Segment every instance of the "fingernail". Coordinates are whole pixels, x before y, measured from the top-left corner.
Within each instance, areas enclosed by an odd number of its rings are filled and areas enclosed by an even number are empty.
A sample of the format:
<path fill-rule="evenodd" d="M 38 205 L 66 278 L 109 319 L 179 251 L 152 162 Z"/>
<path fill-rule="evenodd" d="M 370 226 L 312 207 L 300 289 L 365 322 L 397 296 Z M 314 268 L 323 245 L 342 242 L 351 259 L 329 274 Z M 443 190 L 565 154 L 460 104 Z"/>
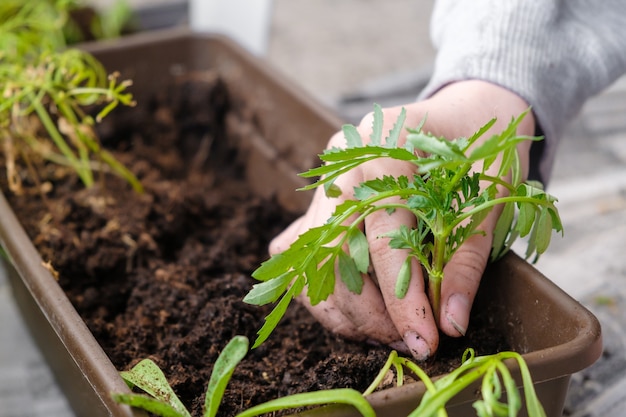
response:
<path fill-rule="evenodd" d="M 410 353 L 409 349 L 405 342 L 403 341 L 399 341 L 388 344 L 390 345 L 388 346 L 399 352 L 406 354 Z"/>
<path fill-rule="evenodd" d="M 379 347 L 377 346 L 381 346 L 381 344 L 378 340 L 374 339 L 367 339 L 366 342 L 369 345 Z"/>
<path fill-rule="evenodd" d="M 449 297 L 446 309 L 446 319 L 461 335 L 465 336 L 467 330 L 466 325 L 460 325 L 461 321 L 465 322 L 470 310 L 469 300 L 464 296 L 460 294 L 454 294 Z"/>
<path fill-rule="evenodd" d="M 405 333 L 403 339 L 412 355 L 415 359 L 419 361 L 423 361 L 427 359 L 430 355 L 430 348 L 424 339 L 415 332 L 410 331 Z"/>

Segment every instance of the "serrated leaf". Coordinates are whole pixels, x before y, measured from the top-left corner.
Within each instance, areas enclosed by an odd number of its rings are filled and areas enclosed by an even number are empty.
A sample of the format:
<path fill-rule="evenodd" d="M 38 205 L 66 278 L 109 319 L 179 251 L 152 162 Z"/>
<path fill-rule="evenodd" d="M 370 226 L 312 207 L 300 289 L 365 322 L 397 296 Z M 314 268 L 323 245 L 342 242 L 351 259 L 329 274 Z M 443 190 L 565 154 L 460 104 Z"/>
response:
<path fill-rule="evenodd" d="M 480 128 L 467 140 L 466 145 L 461 149 L 467 149 L 467 147 L 471 146 L 475 141 L 481 137 L 495 124 L 497 120 L 496 118 L 492 118 L 492 119 Z"/>
<path fill-rule="evenodd" d="M 495 159 L 495 158 L 500 152 L 500 137 L 496 135 L 493 135 L 471 151 L 469 159 L 473 161 L 478 161 L 487 158 Z M 489 169 L 487 165 L 484 169 L 485 170 Z M 491 163 L 487 164 L 491 166 Z"/>
<path fill-rule="evenodd" d="M 295 275 L 295 271 L 289 271 L 277 277 L 258 284 L 254 284 L 252 288 L 242 300 L 246 303 L 256 305 L 263 305 L 277 301 L 286 290 Z"/>
<path fill-rule="evenodd" d="M 396 148 L 400 134 L 402 130 L 406 117 L 406 109 L 403 107 L 401 110 L 400 114 L 393 127 L 390 131 L 385 143 L 385 147 L 390 148 Z"/>
<path fill-rule="evenodd" d="M 380 105 L 374 104 L 373 118 L 372 127 L 372 131 L 370 137 L 370 141 L 371 145 L 377 146 L 381 144 L 382 138 L 382 132 L 384 120 L 382 109 Z"/>
<path fill-rule="evenodd" d="M 413 147 L 421 150 L 431 155 L 436 155 L 455 161 L 467 161 L 466 156 L 456 147 L 454 143 L 445 139 L 421 133 L 412 133 L 407 136 L 407 142 L 410 142 Z"/>
<path fill-rule="evenodd" d="M 341 280 L 345 283 L 347 288 L 352 292 L 356 294 L 360 294 L 363 286 L 363 279 L 353 259 L 343 251 L 340 251 L 338 255 L 338 266 Z"/>
<path fill-rule="evenodd" d="M 297 241 L 286 251 L 274 255 L 265 261 L 252 273 L 252 277 L 260 281 L 268 281 L 284 274 L 294 268 L 296 260 L 300 258 L 302 250 L 302 240 L 311 240 L 306 238 L 308 237 L 319 236 L 319 233 L 314 233 L 317 231 L 310 230 L 308 235 L 303 236 L 301 235 Z M 295 245 L 300 241 L 300 247 Z"/>
<path fill-rule="evenodd" d="M 304 280 L 300 275 L 297 280 L 292 285 L 270 313 L 266 317 L 263 325 L 257 333 L 257 337 L 252 348 L 254 349 L 263 343 L 270 335 L 284 315 L 292 299 L 301 293 L 304 287 Z"/>
<path fill-rule="evenodd" d="M 308 287 L 306 291 L 312 305 L 316 305 L 328 298 L 328 296 L 334 292 L 335 282 L 335 262 L 336 257 L 330 257 L 332 258 L 325 259 L 322 265 L 316 269 L 314 275 L 312 275 L 307 271 L 307 281 Z"/>
<path fill-rule="evenodd" d="M 409 285 L 410 283 L 412 270 L 411 265 L 411 257 L 407 256 L 400 269 L 397 278 L 395 289 L 395 293 L 397 298 L 401 299 L 405 297 L 408 291 Z"/>
<path fill-rule="evenodd" d="M 347 147 L 362 147 L 362 141 L 361 136 L 357 129 L 354 125 L 347 124 L 342 127 L 344 136 L 346 140 Z"/>
<path fill-rule="evenodd" d="M 365 234 L 360 229 L 354 228 L 348 233 L 347 240 L 350 255 L 354 260 L 355 264 L 359 272 L 366 274 L 370 264 L 369 249 L 369 245 Z"/>
<path fill-rule="evenodd" d="M 248 351 L 248 339 L 244 336 L 235 336 L 227 345 L 220 354 L 214 365 L 206 391 L 204 407 L 205 410 L 204 417 L 215 417 L 217 412 L 227 385 L 236 367 L 246 355 Z"/>
<path fill-rule="evenodd" d="M 410 209 L 414 210 L 418 210 L 432 207 L 433 202 L 429 197 L 422 195 L 411 195 L 407 200 L 407 204 Z"/>

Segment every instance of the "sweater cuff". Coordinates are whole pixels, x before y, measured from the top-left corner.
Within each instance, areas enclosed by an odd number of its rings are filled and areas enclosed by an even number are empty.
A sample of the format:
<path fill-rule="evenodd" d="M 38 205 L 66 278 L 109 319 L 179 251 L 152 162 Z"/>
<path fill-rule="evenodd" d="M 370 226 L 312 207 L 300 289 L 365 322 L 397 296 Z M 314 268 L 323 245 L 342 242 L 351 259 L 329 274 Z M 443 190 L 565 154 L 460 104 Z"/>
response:
<path fill-rule="evenodd" d="M 514 92 L 531 105 L 538 124 L 538 131 L 545 136 L 545 141 L 533 150 L 531 163 L 544 182 L 549 179 L 557 145 L 567 124 L 580 110 L 586 100 L 606 87 L 626 71 L 626 31 L 622 31 L 619 11 L 623 6 L 620 1 L 604 0 L 603 7 L 585 0 L 545 0 L 534 2 L 522 0 L 479 0 L 467 1 L 439 0 L 433 11 L 431 35 L 438 53 L 432 78 L 420 95 L 421 99 L 431 96 L 447 84 L 463 80 L 476 79 L 491 82 Z"/>

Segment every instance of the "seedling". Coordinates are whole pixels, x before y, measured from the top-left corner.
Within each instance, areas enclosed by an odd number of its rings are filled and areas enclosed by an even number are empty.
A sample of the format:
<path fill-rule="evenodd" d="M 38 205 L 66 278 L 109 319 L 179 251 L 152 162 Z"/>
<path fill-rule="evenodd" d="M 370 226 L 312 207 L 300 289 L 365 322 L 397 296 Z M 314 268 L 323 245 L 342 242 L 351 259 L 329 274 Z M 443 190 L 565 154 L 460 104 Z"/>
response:
<path fill-rule="evenodd" d="M 290 302 L 307 287 L 307 294 L 313 306 L 325 300 L 334 292 L 336 278 L 334 269 L 337 264 L 341 279 L 352 292 L 360 294 L 363 283 L 362 274 L 367 274 L 370 263 L 368 242 L 362 229 L 362 223 L 366 217 L 377 211 L 409 210 L 416 217 L 416 228 L 402 227 L 387 234 L 391 248 L 409 250 L 397 278 L 396 297 L 404 297 L 409 286 L 412 258 L 416 258 L 427 272 L 428 291 L 435 318 L 439 317 L 441 290 L 444 267 L 459 248 L 471 236 L 482 232 L 477 228 L 496 205 L 504 206 L 494 234 L 492 260 L 497 259 L 507 252 L 517 237 L 526 237 L 528 241 L 526 256 L 536 258 L 546 250 L 550 242 L 552 231 L 563 232 L 554 197 L 545 192 L 539 183 L 523 181 L 517 145 L 524 140 L 541 140 L 536 137 L 518 136 L 516 131 L 526 112 L 511 121 L 505 130 L 488 138 L 482 138 L 496 121 L 492 119 L 470 137 L 449 140 L 422 131 L 423 123 L 416 128 L 409 128 L 405 143 L 399 147 L 398 142 L 405 120 L 405 110 L 401 113 L 392 129 L 383 140 L 383 115 L 380 107 L 375 105 L 370 143 L 364 145 L 355 126 L 345 125 L 343 129 L 347 144 L 345 148 L 330 148 L 319 157 L 326 164 L 308 171 L 301 176 L 321 178 L 302 190 L 323 186 L 330 197 L 349 191 L 340 189 L 334 182 L 341 175 L 366 162 L 383 157 L 415 164 L 415 174 L 411 177 L 386 176 L 365 181 L 353 190 L 353 198 L 339 205 L 325 224 L 306 231 L 285 251 L 270 258 L 252 274 L 260 282 L 253 287 L 244 300 L 251 304 L 261 305 L 277 302 L 258 334 L 254 347 L 260 345 L 270 334 L 284 314 Z"/>
<path fill-rule="evenodd" d="M 516 416 L 521 408 L 521 398 L 515 381 L 504 362 L 508 359 L 517 361 L 522 379 L 527 411 L 530 417 L 545 417 L 544 411 L 537 398 L 529 370 L 521 355 L 514 352 L 506 352 L 485 356 L 475 356 L 474 351 L 468 348 L 463 357 L 463 364 L 450 373 L 434 381 L 414 362 L 398 355 L 396 351 L 391 352 L 387 361 L 369 387 L 362 393 L 350 388 L 331 389 L 290 395 L 263 403 L 239 413 L 236 417 L 253 417 L 279 411 L 326 404 L 349 404 L 365 417 L 376 417 L 375 411 L 366 398 L 377 389 L 391 368 L 395 369 L 397 387 L 403 385 L 405 368 L 423 381 L 427 390 L 416 409 L 411 412 L 410 417 L 447 417 L 445 407 L 448 402 L 471 384 L 482 378 L 481 397 L 472 404 L 479 417 Z M 120 373 L 131 389 L 137 387 L 145 393 L 113 394 L 113 398 L 116 402 L 139 408 L 161 417 L 191 417 L 190 413 L 172 389 L 160 368 L 151 359 L 144 359 L 129 371 Z M 222 400 L 226 387 L 235 368 L 246 355 L 248 348 L 248 339 L 243 336 L 235 336 L 224 349 L 216 361 L 206 392 L 203 417 L 214 417 Z M 502 401 L 502 394 L 506 394 L 506 402 Z"/>
<path fill-rule="evenodd" d="M 93 126 L 119 105 L 134 106 L 132 95 L 126 91 L 131 81 L 119 81 L 117 74 L 107 74 L 99 61 L 87 52 L 77 49 L 66 49 L 62 29 L 67 17 L 67 8 L 72 3 L 68 1 L 14 1 L 8 0 L 0 5 L 0 94 L 0 139 L 6 159 L 7 176 L 11 190 L 18 193 L 21 189 L 21 180 L 15 168 L 15 162 L 19 155 L 30 165 L 26 148 L 33 150 L 44 158 L 56 163 L 72 167 L 86 186 L 91 186 L 94 182 L 93 171 L 109 169 L 126 179 L 138 192 L 143 189 L 134 175 L 101 146 Z M 95 117 L 91 116 L 88 109 L 101 108 Z"/>
<path fill-rule="evenodd" d="M 508 360 L 516 361 L 520 371 L 527 412 L 530 417 L 545 417 L 545 412 L 537 397 L 528 367 L 522 356 L 515 352 L 502 352 L 495 354 L 483 356 L 476 356 L 473 349 L 468 349 L 463 356 L 461 365 L 451 372 L 433 381 L 417 364 L 406 358 L 398 356 L 396 351 L 392 351 L 387 361 L 376 378 L 363 395 L 368 395 L 377 387 L 391 368 L 395 368 L 398 387 L 403 384 L 404 368 L 408 369 L 424 383 L 426 390 L 417 408 L 410 413 L 408 417 L 446 417 L 445 405 L 453 398 L 473 383 L 482 379 L 480 391 L 481 397 L 472 404 L 479 417 L 508 416 L 517 416 L 523 403 L 515 380 L 504 362 Z M 506 402 L 502 401 L 502 394 L 506 394 Z"/>
<path fill-rule="evenodd" d="M 153 414 L 164 417 L 191 417 L 190 413 L 176 395 L 159 367 L 149 359 L 144 359 L 129 371 L 122 372 L 121 376 L 131 388 L 137 387 L 147 393 L 113 394 L 113 399 L 120 403 L 143 409 Z M 250 417 L 267 414 L 273 411 L 291 409 L 300 407 L 333 403 L 340 403 L 351 404 L 366 417 L 375 417 L 374 411 L 363 395 L 354 389 L 344 388 L 296 394 L 267 402 L 249 409 L 241 413 L 236 417 Z M 243 336 L 235 336 L 227 345 L 217 359 L 206 391 L 203 417 L 214 417 L 222 400 L 224 392 L 235 368 L 245 356 L 248 350 L 248 339 Z"/>

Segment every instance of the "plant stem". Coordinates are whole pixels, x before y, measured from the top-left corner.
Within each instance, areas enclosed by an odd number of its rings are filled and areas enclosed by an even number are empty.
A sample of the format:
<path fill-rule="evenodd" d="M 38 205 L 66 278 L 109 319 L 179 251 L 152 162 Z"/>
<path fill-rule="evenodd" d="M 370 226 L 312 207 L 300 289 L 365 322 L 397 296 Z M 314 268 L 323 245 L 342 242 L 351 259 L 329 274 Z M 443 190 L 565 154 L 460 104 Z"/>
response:
<path fill-rule="evenodd" d="M 446 253 L 446 243 L 448 236 L 443 220 L 443 216 L 438 213 L 434 226 L 432 229 L 434 242 L 431 266 L 428 276 L 428 282 L 429 296 L 436 324 L 439 326 L 439 321 L 441 305 L 441 285 L 443 278 L 443 269 L 446 261 L 445 257 Z"/>

